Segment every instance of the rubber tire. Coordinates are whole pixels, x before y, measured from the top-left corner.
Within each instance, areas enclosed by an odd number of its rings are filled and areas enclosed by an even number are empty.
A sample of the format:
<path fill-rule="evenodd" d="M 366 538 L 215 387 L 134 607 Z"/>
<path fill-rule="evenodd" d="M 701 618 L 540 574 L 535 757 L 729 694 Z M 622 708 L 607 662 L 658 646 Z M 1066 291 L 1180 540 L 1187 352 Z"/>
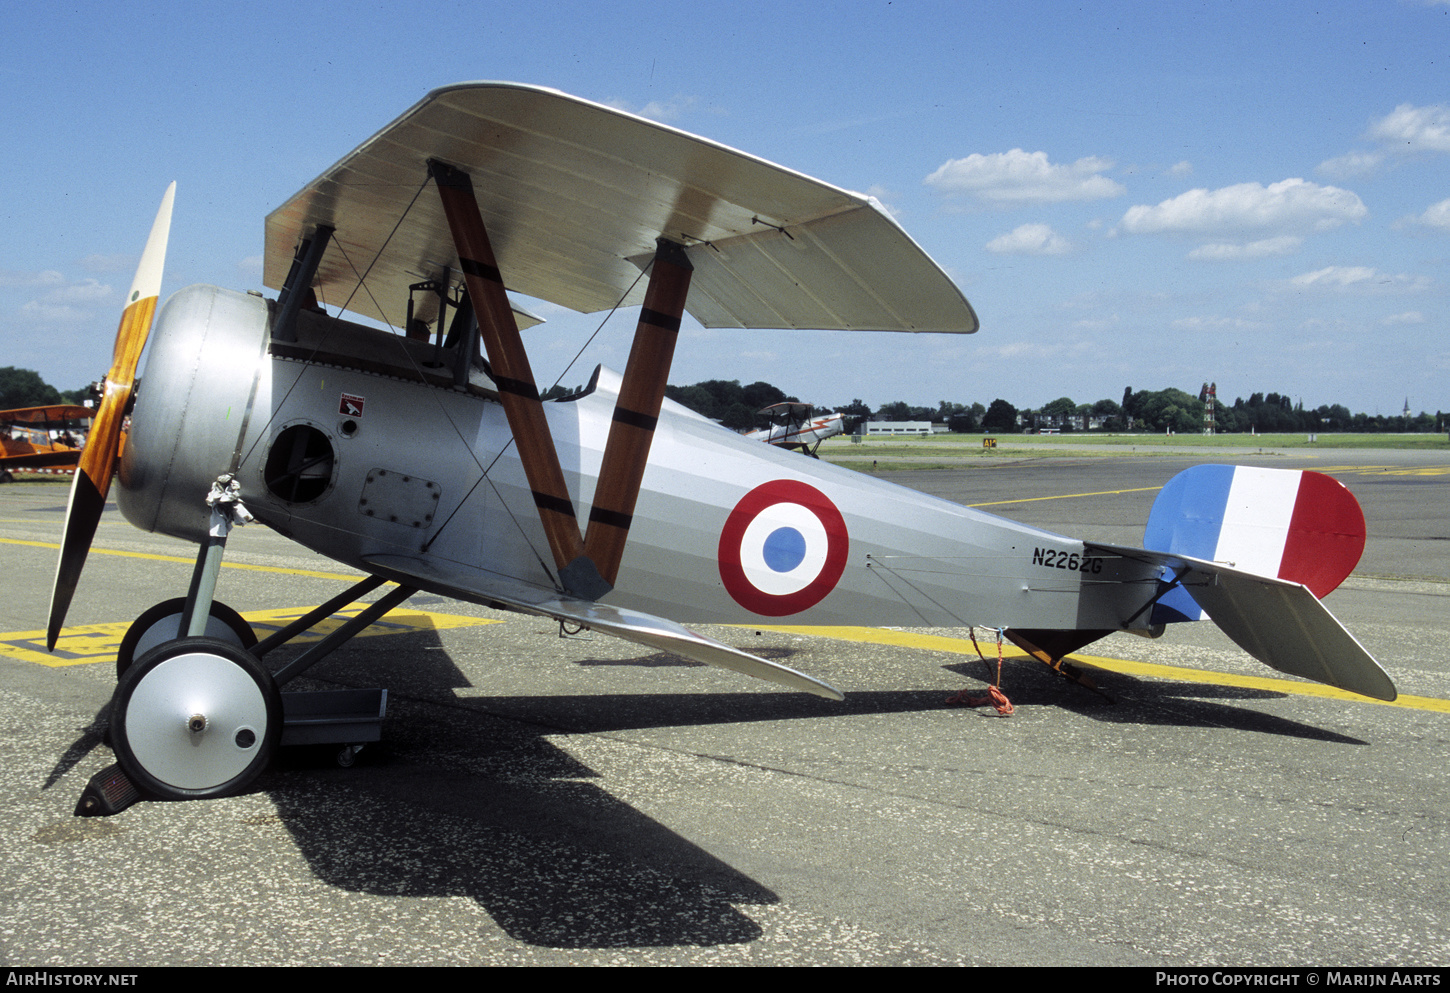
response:
<path fill-rule="evenodd" d="M 121 642 L 116 659 L 117 682 L 137 657 L 166 642 L 154 642 L 154 637 L 147 639 L 157 625 L 173 617 L 178 629 L 185 604 L 185 597 L 178 597 L 156 604 L 144 612 L 131 624 Z M 249 650 L 257 644 L 258 639 L 250 626 L 237 611 L 220 601 L 213 600 L 209 613 L 209 622 L 206 636 L 232 642 L 238 647 Z M 138 652 L 144 638 L 154 643 Z M 230 633 L 230 637 L 217 630 L 218 626 L 217 621 Z"/>
<path fill-rule="evenodd" d="M 271 675 L 251 653 L 219 639 L 185 638 L 163 644 L 137 660 L 122 677 L 112 698 L 110 724 L 113 751 L 131 782 L 150 798 L 168 800 L 204 799 L 225 796 L 244 791 L 269 764 L 278 747 L 283 727 L 283 707 L 280 693 Z M 187 728 L 187 710 L 202 708 L 215 714 L 225 706 L 248 708 L 253 722 L 234 729 L 230 724 L 236 717 L 216 716 L 221 725 L 202 732 L 216 737 L 196 746 Z M 235 667 L 240 673 L 219 672 L 241 691 L 241 697 L 205 699 L 214 690 L 219 661 Z M 175 736 L 159 735 L 151 722 L 159 718 L 177 721 Z M 252 729 L 254 744 L 243 748 L 235 743 L 241 727 Z M 198 758 L 218 768 L 177 770 L 175 766 Z M 263 728 L 252 727 L 259 711 L 265 714 Z M 136 717 L 143 725 L 127 728 L 130 717 Z M 229 737 L 236 754 L 226 748 Z M 190 780 L 180 784 L 166 778 Z"/>

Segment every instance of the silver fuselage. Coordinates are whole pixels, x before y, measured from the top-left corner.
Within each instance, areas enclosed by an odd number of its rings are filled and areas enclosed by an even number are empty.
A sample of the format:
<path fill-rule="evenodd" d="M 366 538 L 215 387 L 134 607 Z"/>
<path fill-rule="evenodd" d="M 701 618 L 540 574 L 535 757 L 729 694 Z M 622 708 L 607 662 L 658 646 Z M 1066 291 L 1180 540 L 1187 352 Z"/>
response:
<path fill-rule="evenodd" d="M 277 531 L 333 559 L 367 572 L 369 559 L 399 555 L 426 561 L 438 591 L 473 600 L 480 572 L 541 589 L 557 588 L 548 548 L 502 407 L 484 370 L 475 368 L 468 388 L 455 387 L 434 346 L 317 314 L 302 314 L 295 344 L 271 340 L 272 304 L 256 295 L 194 285 L 175 294 L 159 312 L 121 469 L 118 504 L 132 524 L 197 542 L 207 533 L 206 493 L 219 473 L 235 473 L 250 512 Z M 1082 542 L 1012 522 L 747 439 L 665 401 L 617 582 L 603 602 L 689 622 L 780 622 L 813 625 L 987 626 L 1045 629 L 1116 629 L 1142 626 L 1142 606 L 1155 592 L 1158 568 L 1118 558 L 1087 558 Z M 840 511 L 845 567 L 816 603 L 800 610 L 764 613 L 741 602 L 722 573 L 722 533 L 746 494 L 779 479 L 807 484 Z M 575 400 L 543 404 L 578 518 L 587 521 L 614 406 L 616 377 L 606 373 L 592 392 Z"/>

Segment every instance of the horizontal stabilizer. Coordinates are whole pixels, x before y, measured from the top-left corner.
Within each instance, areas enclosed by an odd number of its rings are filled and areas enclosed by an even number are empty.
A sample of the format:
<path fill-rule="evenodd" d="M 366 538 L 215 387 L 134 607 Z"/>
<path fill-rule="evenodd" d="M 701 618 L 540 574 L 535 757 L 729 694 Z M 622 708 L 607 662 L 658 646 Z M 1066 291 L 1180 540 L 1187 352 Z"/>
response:
<path fill-rule="evenodd" d="M 1088 542 L 1087 550 L 1155 563 L 1177 576 L 1181 587 L 1233 641 L 1258 660 L 1274 669 L 1389 702 L 1397 698 L 1396 687 L 1378 663 L 1303 584 L 1262 576 L 1185 555 Z"/>
<path fill-rule="evenodd" d="M 378 555 L 364 559 L 380 575 L 433 592 L 494 607 L 549 617 L 704 664 L 725 668 L 839 702 L 845 696 L 832 686 L 795 670 L 752 655 L 698 634 L 675 622 L 646 613 L 583 600 L 521 584 L 487 572 L 452 563 L 440 564 L 424 559 L 398 555 Z"/>

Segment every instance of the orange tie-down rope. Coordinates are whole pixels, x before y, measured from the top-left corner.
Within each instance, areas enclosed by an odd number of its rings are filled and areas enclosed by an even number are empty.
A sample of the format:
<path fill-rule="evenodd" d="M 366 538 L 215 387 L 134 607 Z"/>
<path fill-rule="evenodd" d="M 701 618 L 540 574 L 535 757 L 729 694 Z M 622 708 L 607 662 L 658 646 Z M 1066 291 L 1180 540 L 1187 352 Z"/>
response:
<path fill-rule="evenodd" d="M 965 689 L 947 698 L 946 705 L 975 707 L 991 705 L 1002 716 L 1011 716 L 1015 711 L 1015 707 L 1000 689 L 1003 658 L 1003 635 L 1000 627 L 997 631 L 997 668 L 995 684 L 989 686 L 986 695 L 975 696 Z M 975 635 L 975 626 L 968 629 L 974 648 L 983 662 L 987 664 L 989 679 L 991 674 L 991 663 L 980 650 Z"/>

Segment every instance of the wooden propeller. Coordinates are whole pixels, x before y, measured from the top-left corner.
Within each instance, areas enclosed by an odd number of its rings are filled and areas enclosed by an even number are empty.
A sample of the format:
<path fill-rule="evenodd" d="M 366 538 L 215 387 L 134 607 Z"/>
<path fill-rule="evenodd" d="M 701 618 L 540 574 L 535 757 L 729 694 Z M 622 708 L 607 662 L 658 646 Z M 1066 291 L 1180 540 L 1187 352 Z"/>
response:
<path fill-rule="evenodd" d="M 100 519 L 119 453 L 123 422 L 134 391 L 136 370 L 153 321 L 162 278 L 175 189 L 174 181 L 166 190 L 145 247 L 120 320 L 114 347 L 113 361 L 103 384 L 103 393 L 89 436 L 76 469 L 68 506 L 62 547 L 53 588 L 47 635 L 47 648 L 54 649 Z"/>

